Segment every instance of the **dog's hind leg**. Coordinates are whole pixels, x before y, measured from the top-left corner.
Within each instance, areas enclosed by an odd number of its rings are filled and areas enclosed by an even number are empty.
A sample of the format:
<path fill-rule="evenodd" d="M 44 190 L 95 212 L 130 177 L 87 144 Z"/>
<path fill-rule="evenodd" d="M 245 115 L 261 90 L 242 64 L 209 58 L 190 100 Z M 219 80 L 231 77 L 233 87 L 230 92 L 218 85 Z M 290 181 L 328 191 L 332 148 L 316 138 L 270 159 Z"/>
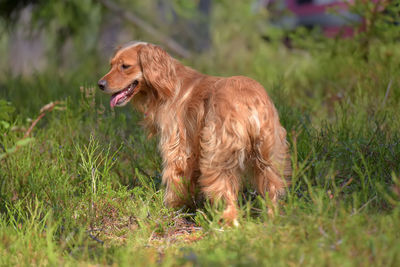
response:
<path fill-rule="evenodd" d="M 214 203 L 220 200 L 224 202 L 225 208 L 222 216 L 226 223 L 232 225 L 238 225 L 237 218 L 237 197 L 241 186 L 240 175 L 240 169 L 243 169 L 245 158 L 245 142 L 243 138 L 239 138 L 240 133 L 235 132 L 234 128 L 240 132 L 240 125 L 233 123 L 227 123 L 219 127 L 213 122 L 208 119 L 207 126 L 202 130 L 201 139 L 201 152 L 199 164 L 201 175 L 198 181 L 204 195 Z"/>
<path fill-rule="evenodd" d="M 285 179 L 290 176 L 291 169 L 286 140 L 286 131 L 280 126 L 276 126 L 272 129 L 268 128 L 262 128 L 259 138 L 254 142 L 253 149 L 255 157 L 254 176 L 254 183 L 257 190 L 264 198 L 267 193 L 273 205 L 269 210 L 268 213 L 273 216 L 273 210 L 276 206 L 278 198 L 285 193 L 285 188 L 289 182 Z"/>
<path fill-rule="evenodd" d="M 225 207 L 222 217 L 225 221 L 227 223 L 231 225 L 237 225 L 237 207 L 236 205 L 238 192 L 240 187 L 239 178 L 235 170 L 228 170 L 222 171 L 215 169 L 211 166 L 209 167 L 201 166 L 202 174 L 199 180 L 202 190 L 206 197 L 213 203 L 215 203 L 221 200 L 224 203 Z"/>

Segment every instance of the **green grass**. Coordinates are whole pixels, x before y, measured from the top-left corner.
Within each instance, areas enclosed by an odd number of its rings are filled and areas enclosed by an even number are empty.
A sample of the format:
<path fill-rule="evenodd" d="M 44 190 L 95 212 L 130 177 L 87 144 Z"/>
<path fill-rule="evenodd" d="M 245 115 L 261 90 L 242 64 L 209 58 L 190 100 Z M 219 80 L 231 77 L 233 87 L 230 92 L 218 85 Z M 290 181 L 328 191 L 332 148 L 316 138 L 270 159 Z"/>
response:
<path fill-rule="evenodd" d="M 164 190 L 160 183 L 161 163 L 157 150 L 157 139 L 148 139 L 139 122 L 142 116 L 128 107 L 111 111 L 108 107 L 108 98 L 92 87 L 106 67 L 92 72 L 79 70 L 59 76 L 49 72 L 28 78 L 3 77 L 0 83 L 0 97 L 8 101 L 10 105 L 1 104 L 0 169 L 0 265 L 50 265 L 83 266 L 96 264 L 129 266 L 133 265 L 200 266 L 226 265 L 305 266 L 394 266 L 400 262 L 400 114 L 400 56 L 396 46 L 378 44 L 372 47 L 368 61 L 352 52 L 351 40 L 337 40 L 323 49 L 290 51 L 279 46 L 258 41 L 250 50 L 234 43 L 216 47 L 214 54 L 201 56 L 184 63 L 209 74 L 220 75 L 242 74 L 255 78 L 264 85 L 279 110 L 282 122 L 288 131 L 293 165 L 293 182 L 274 219 L 267 216 L 265 201 L 246 190 L 240 195 L 240 228 L 229 228 L 219 225 L 220 212 L 201 202 L 196 210 L 169 210 L 162 205 Z M 64 101 L 43 117 L 33 129 L 29 141 L 20 141 L 42 106 L 55 100 Z M 223 55 L 234 49 L 238 51 L 233 57 Z"/>

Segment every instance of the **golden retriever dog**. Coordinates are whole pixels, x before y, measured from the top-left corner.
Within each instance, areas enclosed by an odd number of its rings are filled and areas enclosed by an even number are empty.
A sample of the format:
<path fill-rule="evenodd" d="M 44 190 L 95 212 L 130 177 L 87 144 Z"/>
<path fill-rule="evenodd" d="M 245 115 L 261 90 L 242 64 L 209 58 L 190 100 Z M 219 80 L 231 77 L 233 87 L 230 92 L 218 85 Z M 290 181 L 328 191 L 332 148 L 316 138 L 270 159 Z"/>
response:
<path fill-rule="evenodd" d="M 166 186 L 165 203 L 169 208 L 189 205 L 198 191 L 213 203 L 222 200 L 225 206 L 222 216 L 226 223 L 237 225 L 237 198 L 244 179 L 240 178 L 246 170 L 252 170 L 253 177 L 250 182 L 263 197 L 267 195 L 272 200 L 268 203 L 276 204 L 279 196 L 284 193 L 291 173 L 291 167 L 285 130 L 280 124 L 277 110 L 261 84 L 245 76 L 219 77 L 206 75 L 182 64 L 158 46 L 142 42 L 131 42 L 119 48 L 111 60 L 111 69 L 98 83 L 99 88 L 111 96 L 110 107 L 123 106 L 131 101 L 138 110 L 144 113 L 144 124 L 151 134 L 158 134 L 160 138 L 159 148 L 163 159 L 163 168 L 162 181 Z"/>

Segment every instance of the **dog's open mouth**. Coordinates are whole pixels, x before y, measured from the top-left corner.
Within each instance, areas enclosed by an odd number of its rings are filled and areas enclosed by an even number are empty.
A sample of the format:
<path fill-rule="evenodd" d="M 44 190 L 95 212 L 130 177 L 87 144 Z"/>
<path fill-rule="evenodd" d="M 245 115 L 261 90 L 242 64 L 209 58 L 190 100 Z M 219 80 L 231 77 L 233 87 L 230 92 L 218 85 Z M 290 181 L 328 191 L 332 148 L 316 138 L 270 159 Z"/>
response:
<path fill-rule="evenodd" d="M 128 86 L 122 90 L 116 93 L 111 96 L 110 105 L 112 108 L 116 106 L 124 106 L 132 97 L 135 93 L 135 89 L 137 86 L 139 82 L 136 80 Z"/>

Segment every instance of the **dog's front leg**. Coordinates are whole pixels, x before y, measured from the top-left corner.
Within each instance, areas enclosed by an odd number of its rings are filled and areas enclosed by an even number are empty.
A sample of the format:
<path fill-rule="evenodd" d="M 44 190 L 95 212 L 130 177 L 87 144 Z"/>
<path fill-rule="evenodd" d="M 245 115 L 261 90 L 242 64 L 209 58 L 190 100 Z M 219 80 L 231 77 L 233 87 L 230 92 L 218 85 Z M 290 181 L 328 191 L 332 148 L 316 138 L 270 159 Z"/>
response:
<path fill-rule="evenodd" d="M 165 166 L 163 173 L 163 182 L 166 186 L 166 191 L 164 199 L 164 202 L 167 207 L 171 207 L 173 208 L 182 206 L 189 202 L 189 194 L 188 196 L 189 188 L 189 182 L 187 178 L 181 168 L 176 163 L 172 163 Z"/>
<path fill-rule="evenodd" d="M 160 143 L 164 164 L 162 181 L 166 186 L 166 192 L 164 200 L 165 205 L 169 207 L 179 207 L 189 203 L 190 199 L 190 195 L 189 193 L 191 185 L 191 177 L 190 168 L 188 168 L 189 155 L 187 155 L 187 151 L 184 140 L 177 134 Z"/>

